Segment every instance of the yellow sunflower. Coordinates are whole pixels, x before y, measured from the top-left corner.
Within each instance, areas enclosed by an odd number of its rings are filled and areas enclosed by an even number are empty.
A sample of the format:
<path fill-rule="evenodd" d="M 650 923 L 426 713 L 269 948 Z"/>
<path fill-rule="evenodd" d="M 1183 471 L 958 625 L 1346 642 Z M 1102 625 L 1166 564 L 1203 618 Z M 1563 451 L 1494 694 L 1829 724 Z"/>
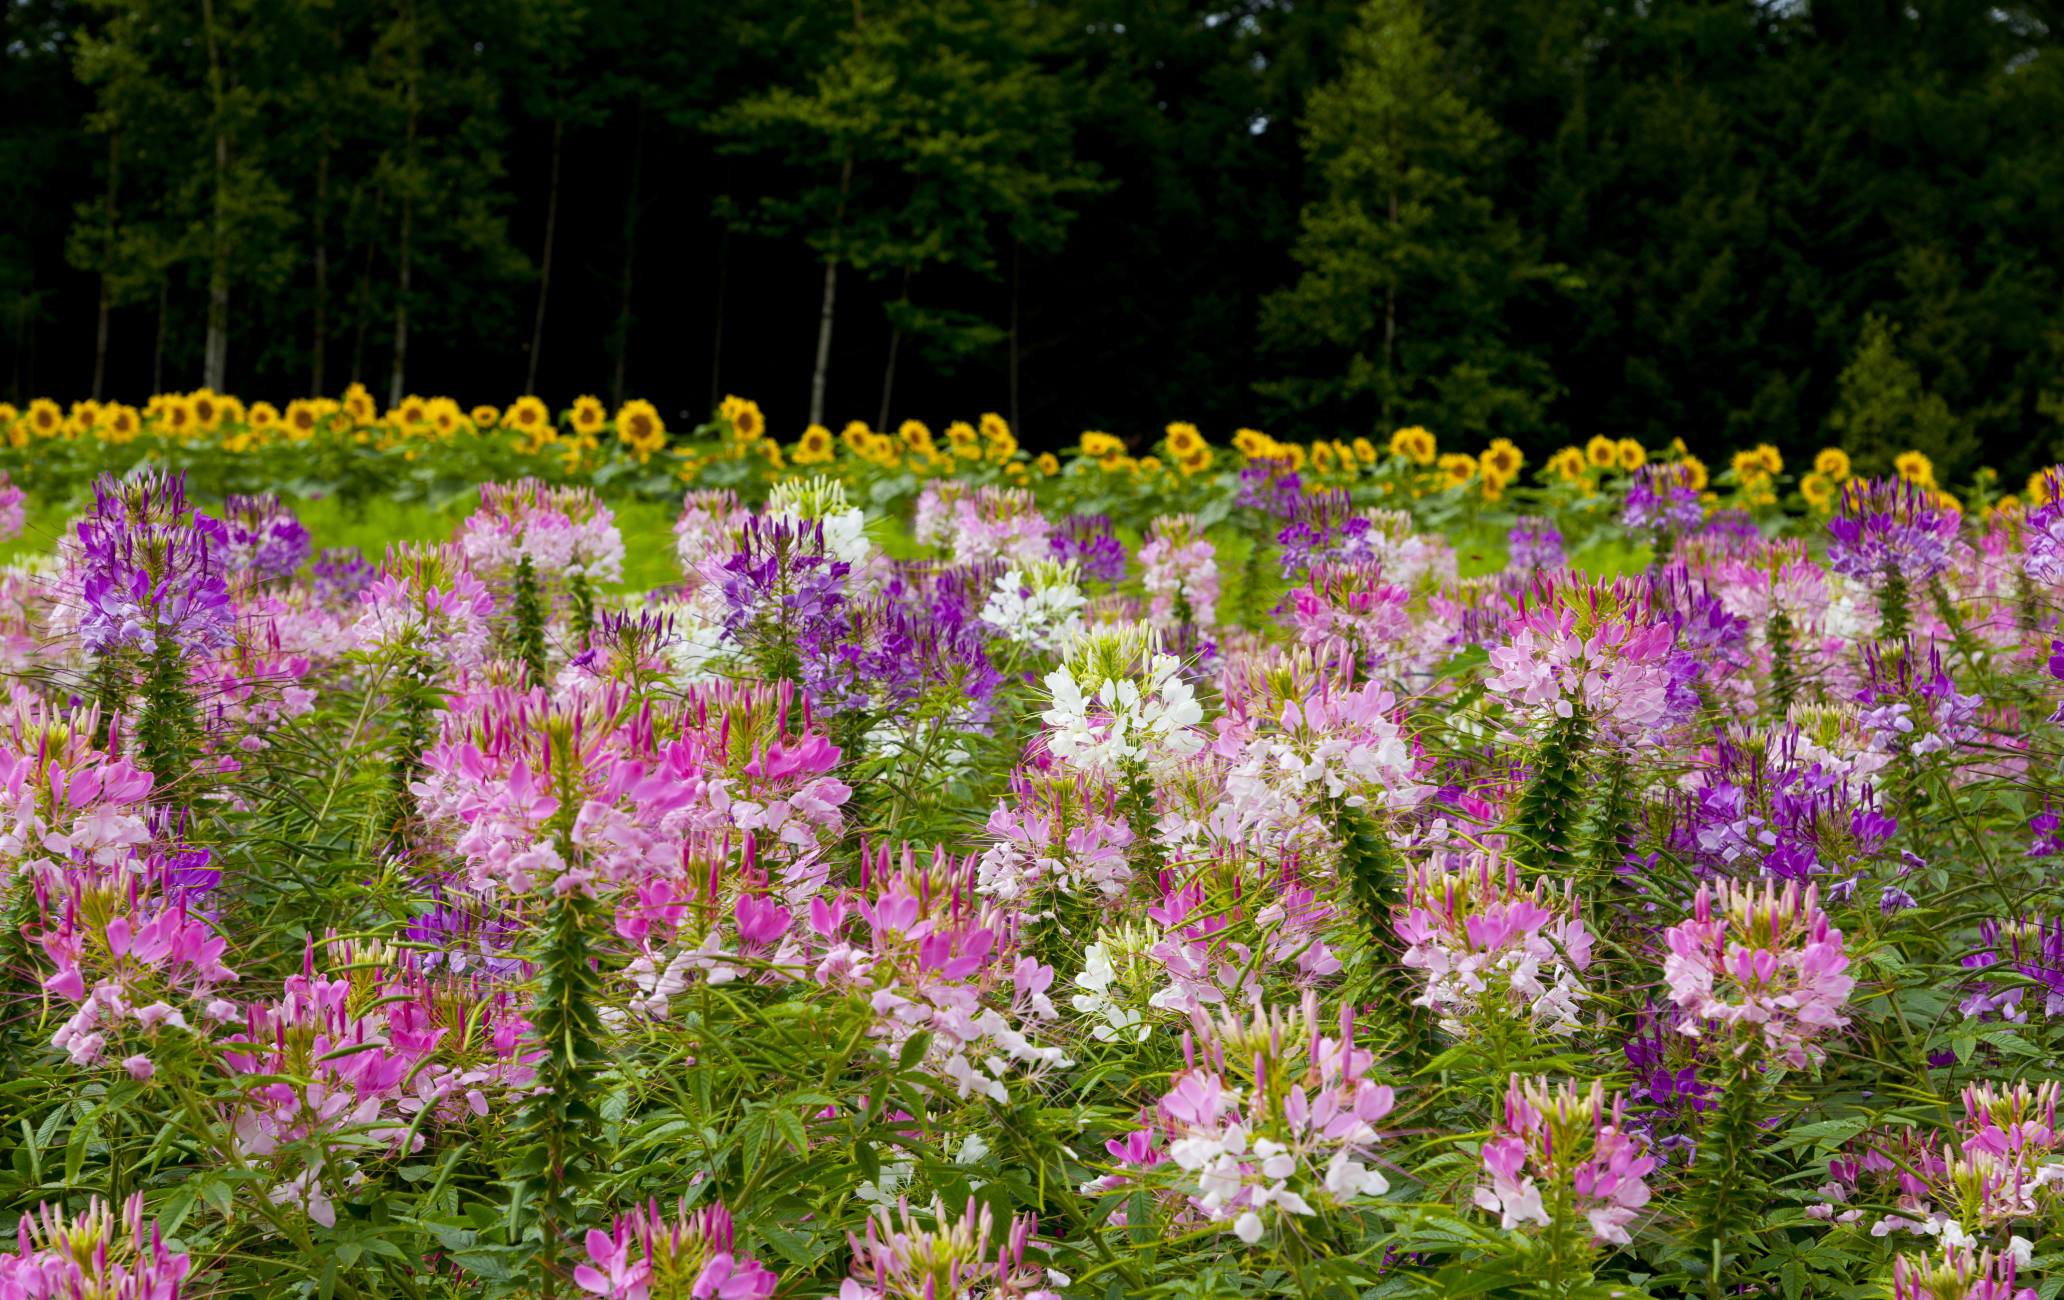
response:
<path fill-rule="evenodd" d="M 10 445 L 18 447 L 24 445 L 27 439 L 27 429 L 19 427 L 20 413 L 12 403 L 0 402 L 0 435 L 4 435 Z"/>
<path fill-rule="evenodd" d="M 1909 450 L 1896 457 L 1894 463 L 1896 472 L 1901 479 L 1927 487 L 1933 487 L 1935 483 L 1934 467 L 1929 457 L 1917 450 Z"/>
<path fill-rule="evenodd" d="M 188 395 L 193 425 L 198 431 L 212 432 L 220 426 L 224 412 L 222 401 L 211 389 L 203 388 Z"/>
<path fill-rule="evenodd" d="M 1637 440 L 1630 438 L 1622 438 L 1615 444 L 1616 462 L 1620 469 L 1631 472 L 1647 462 L 1647 451 Z"/>
<path fill-rule="evenodd" d="M 1814 471 L 1829 479 L 1838 482 L 1848 479 L 1852 472 L 1850 459 L 1846 451 L 1835 447 L 1827 447 L 1817 452 L 1814 463 Z"/>
<path fill-rule="evenodd" d="M 532 395 L 527 395 L 517 399 L 507 407 L 504 417 L 504 426 L 526 436 L 526 450 L 534 451 L 557 438 L 557 431 L 548 409 L 542 400 Z"/>
<path fill-rule="evenodd" d="M 439 397 L 430 400 L 426 406 L 426 419 L 439 436 L 448 439 L 460 432 L 468 420 L 453 398 Z"/>
<path fill-rule="evenodd" d="M 597 437 L 607 421 L 607 411 L 599 399 L 591 395 L 583 395 L 576 398 L 571 409 L 569 423 L 576 433 L 585 437 Z"/>
<path fill-rule="evenodd" d="M 1602 434 L 1593 436 L 1585 445 L 1584 452 L 1587 463 L 1595 468 L 1610 468 L 1618 465 L 1619 455 L 1619 447 L 1616 441 Z"/>
<path fill-rule="evenodd" d="M 270 402 L 258 401 L 251 405 L 247 414 L 247 422 L 253 430 L 268 433 L 274 431 L 281 421 L 280 413 Z"/>
<path fill-rule="evenodd" d="M 1440 455 L 1435 464 L 1443 477 L 1445 486 L 1453 488 L 1463 486 L 1476 475 L 1478 466 L 1475 458 L 1465 453 L 1454 452 Z"/>
<path fill-rule="evenodd" d="M 946 426 L 944 433 L 947 443 L 955 456 L 970 459 L 978 458 L 981 454 L 981 438 L 974 425 L 964 421 L 953 421 Z"/>
<path fill-rule="evenodd" d="M 222 395 L 218 399 L 221 410 L 221 423 L 232 426 L 247 424 L 247 414 L 243 401 L 232 395 Z"/>
<path fill-rule="evenodd" d="M 1212 465 L 1216 455 L 1208 444 L 1201 444 L 1198 448 L 1188 455 L 1177 459 L 1176 466 L 1182 476 L 1189 477 L 1208 470 Z"/>
<path fill-rule="evenodd" d="M 121 403 L 110 403 L 103 411 L 103 434 L 110 442 L 125 443 L 133 440 L 141 430 L 141 420 L 135 408 Z M 0 428 L 5 428 L 6 421 L 0 418 Z"/>
<path fill-rule="evenodd" d="M 998 419 L 994 432 L 985 434 L 986 456 L 993 462 L 1001 463 L 1012 461 L 1019 451 L 1019 442 L 1007 424 Z M 990 427 L 985 416 L 984 429 Z"/>
<path fill-rule="evenodd" d="M 897 428 L 895 436 L 900 447 L 923 456 L 928 456 L 936 452 L 934 437 L 928 425 L 916 419 L 906 419 Z"/>
<path fill-rule="evenodd" d="M 290 403 L 283 417 L 283 424 L 289 439 L 304 440 L 312 437 L 318 429 L 322 417 L 316 402 L 309 399 L 297 399 Z"/>
<path fill-rule="evenodd" d="M 1501 487 L 1515 477 L 1524 463 L 1524 456 L 1507 438 L 1496 438 L 1482 454 L 1479 461 L 1482 474 L 1488 480 L 1496 480 Z"/>
<path fill-rule="evenodd" d="M 1235 431 L 1231 443 L 1247 459 L 1253 459 L 1271 454 L 1274 443 L 1266 434 L 1258 430 L 1243 428 Z"/>
<path fill-rule="evenodd" d="M 472 408 L 469 414 L 474 425 L 481 430 L 493 429 L 500 422 L 501 414 L 494 406 L 482 403 Z"/>
<path fill-rule="evenodd" d="M 1311 466 L 1315 474 L 1324 475 L 1333 472 L 1338 463 L 1336 454 L 1330 445 L 1322 441 L 1312 445 L 1309 455 Z"/>
<path fill-rule="evenodd" d="M 45 439 L 56 437 L 61 433 L 65 419 L 62 409 L 52 400 L 45 398 L 36 398 L 31 401 L 23 418 L 34 436 Z"/>
<path fill-rule="evenodd" d="M 1136 471 L 1143 473 L 1157 471 L 1163 467 L 1160 458 L 1150 455 L 1139 459 L 1135 464 Z"/>
<path fill-rule="evenodd" d="M 407 429 L 428 423 L 430 418 L 430 406 L 427 400 L 415 395 L 409 395 L 404 398 L 399 406 L 389 413 L 390 422 L 400 428 Z"/>
<path fill-rule="evenodd" d="M 1115 456 L 1122 456 L 1124 452 L 1124 443 L 1115 436 L 1099 431 L 1086 431 L 1080 436 L 1079 449 L 1083 456 L 1103 461 Z"/>
<path fill-rule="evenodd" d="M 980 415 L 979 426 L 983 439 L 993 443 L 1009 438 L 1015 446 L 1015 436 L 1008 422 L 998 413 L 991 412 Z"/>
<path fill-rule="evenodd" d="M 190 438 L 195 426 L 192 407 L 184 396 L 177 394 L 162 394 L 153 399 L 158 407 L 156 418 L 161 429 L 170 436 L 180 439 Z"/>
<path fill-rule="evenodd" d="M 755 402 L 728 394 L 719 405 L 719 416 L 730 427 L 734 441 L 741 444 L 753 443 L 763 437 L 766 427 L 763 415 Z"/>
<path fill-rule="evenodd" d="M 1709 474 L 1707 466 L 1699 458 L 1685 453 L 1676 463 L 1681 480 L 1687 486 L 1696 491 L 1704 491 L 1709 482 Z"/>
<path fill-rule="evenodd" d="M 1583 449 L 1572 446 L 1566 446 L 1555 453 L 1547 460 L 1546 469 L 1564 482 L 1574 482 L 1584 478 L 1588 463 Z"/>
<path fill-rule="evenodd" d="M 855 420 L 848 423 L 840 435 L 840 440 L 852 453 L 864 457 L 869 457 L 873 455 L 872 441 L 873 433 L 864 422 Z"/>
<path fill-rule="evenodd" d="M 347 389 L 341 401 L 342 407 L 353 423 L 361 426 L 375 423 L 377 412 L 376 404 L 362 383 L 353 383 Z"/>
<path fill-rule="evenodd" d="M 1168 453 L 1179 461 L 1194 455 L 1196 451 L 1207 444 L 1195 424 L 1179 421 L 1168 424 L 1165 429 Z"/>
<path fill-rule="evenodd" d="M 1836 484 L 1832 479 L 1816 470 L 1807 474 L 1800 480 L 1799 489 L 1802 496 L 1810 506 L 1817 510 L 1825 511 L 1836 496 Z"/>
<path fill-rule="evenodd" d="M 1395 430 L 1390 439 L 1390 454 L 1404 457 L 1421 466 L 1433 465 L 1438 456 L 1437 441 L 1429 431 L 1420 426 L 1410 426 Z"/>
<path fill-rule="evenodd" d="M 624 403 L 616 414 L 615 425 L 618 439 L 638 456 L 640 463 L 644 463 L 652 454 L 665 448 L 667 438 L 667 430 L 662 418 L 651 402 L 641 399 L 634 399 Z"/>
<path fill-rule="evenodd" d="M 2007 494 L 1998 499 L 1992 507 L 1992 513 L 1998 515 L 2017 515 L 2022 513 L 2022 505 L 2018 498 L 2012 494 Z"/>
<path fill-rule="evenodd" d="M 1355 456 L 1359 462 L 1365 465 L 1373 464 L 1378 458 L 1378 452 L 1374 444 L 1366 437 L 1356 437 L 1351 444 Z"/>
<path fill-rule="evenodd" d="M 794 462 L 800 465 L 831 463 L 835 458 L 835 442 L 829 430 L 822 425 L 812 424 L 806 428 L 793 455 Z"/>
<path fill-rule="evenodd" d="M 2047 503 L 2052 499 L 2057 482 L 2056 468 L 2052 467 L 2036 471 L 2029 476 L 2025 488 L 2025 494 L 2031 504 L 2040 506 Z"/>
<path fill-rule="evenodd" d="M 1050 476 L 1059 473 L 1060 465 L 1056 456 L 1049 452 L 1039 454 L 1034 460 L 1034 465 L 1042 475 Z"/>

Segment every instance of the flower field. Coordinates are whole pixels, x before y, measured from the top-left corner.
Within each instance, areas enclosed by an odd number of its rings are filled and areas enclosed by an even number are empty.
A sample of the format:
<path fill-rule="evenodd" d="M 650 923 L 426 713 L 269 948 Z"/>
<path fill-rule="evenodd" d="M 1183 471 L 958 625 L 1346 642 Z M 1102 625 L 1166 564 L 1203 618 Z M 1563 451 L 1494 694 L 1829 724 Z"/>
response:
<path fill-rule="evenodd" d="M 2056 1117 L 2064 985 L 2064 775 L 2064 506 L 2054 473 L 2009 498 L 1985 475 L 1953 496 L 1916 454 L 1869 478 L 1832 448 L 1795 476 L 1771 447 L 1745 449 L 1716 472 L 1683 449 L 1598 438 L 1535 467 L 1510 443 L 1444 453 L 1432 433 L 1291 446 L 1248 429 L 1217 445 L 1185 423 L 1148 442 L 1089 431 L 1066 456 L 1026 454 L 1004 420 L 770 437 L 757 406 L 732 398 L 705 427 L 673 433 L 648 405 L 373 408 L 362 392 L 280 411 L 204 392 L 128 407 L 1 409 L 0 568 L 0 853 L 6 884 L 0 1191 L 19 1238 L 0 1258 L 0 1300 L 238 1296 L 1108 1300 L 1136 1296 L 1891 1296 L 1898 1300 L 2049 1300 L 2064 1282 L 2064 1142 Z M 352 548 L 332 534 L 368 517 L 421 528 Z"/>

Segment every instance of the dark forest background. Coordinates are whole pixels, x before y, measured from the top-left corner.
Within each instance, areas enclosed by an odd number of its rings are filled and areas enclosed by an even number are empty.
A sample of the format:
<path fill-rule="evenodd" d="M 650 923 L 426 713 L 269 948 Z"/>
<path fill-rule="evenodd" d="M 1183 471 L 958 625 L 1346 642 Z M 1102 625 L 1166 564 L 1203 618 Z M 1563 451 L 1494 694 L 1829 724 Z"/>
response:
<path fill-rule="evenodd" d="M 1010 414 L 1034 448 L 1098 428 L 1137 438 L 1184 418 L 1219 440 L 1243 424 L 1285 437 L 1344 436 L 1424 423 L 1452 444 L 1508 435 L 1532 451 L 1600 432 L 1713 449 L 1767 440 L 1791 452 L 1837 439 L 1869 458 L 1919 445 L 1950 475 L 1986 459 L 2013 473 L 2055 456 L 2064 424 L 2064 4 L 1968 0 L 1244 0 L 90 0 L 0 0 L 0 397 L 122 398 L 205 384 L 276 401 L 350 383 L 499 403 L 531 388 L 562 406 L 577 393 L 650 398 L 675 423 L 695 423 L 727 391 L 757 398 L 779 437 L 799 433 L 819 389 L 826 422 Z M 817 368 L 827 278 L 837 291 L 826 365 Z"/>

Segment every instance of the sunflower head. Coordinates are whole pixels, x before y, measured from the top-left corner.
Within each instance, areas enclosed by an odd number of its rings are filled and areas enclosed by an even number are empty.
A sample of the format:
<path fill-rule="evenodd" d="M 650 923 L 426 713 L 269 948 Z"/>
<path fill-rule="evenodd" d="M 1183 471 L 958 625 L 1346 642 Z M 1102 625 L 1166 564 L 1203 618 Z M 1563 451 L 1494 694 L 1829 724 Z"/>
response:
<path fill-rule="evenodd" d="M 1147 473 L 1159 471 L 1162 467 L 1162 462 L 1158 457 L 1151 455 L 1137 459 L 1134 465 L 1136 472 Z"/>
<path fill-rule="evenodd" d="M 1264 432 L 1253 429 L 1243 428 L 1236 431 L 1232 438 L 1232 444 L 1245 458 L 1251 460 L 1269 455 L 1273 442 Z"/>
<path fill-rule="evenodd" d="M 311 437 L 315 434 L 321 418 L 315 403 L 309 399 L 296 399 L 289 404 L 282 421 L 287 435 L 294 440 L 303 440 Z"/>
<path fill-rule="evenodd" d="M 835 458 L 835 444 L 833 436 L 825 426 L 813 424 L 807 427 L 797 445 L 794 455 L 795 462 L 799 464 L 823 464 L 832 462 Z"/>
<path fill-rule="evenodd" d="M 731 429 L 734 441 L 741 444 L 748 444 L 757 441 L 764 436 L 766 428 L 765 420 L 756 402 L 728 394 L 719 405 L 719 415 Z"/>
<path fill-rule="evenodd" d="M 1622 438 L 1615 444 L 1616 462 L 1620 469 L 1630 472 L 1643 466 L 1648 458 L 1646 450 L 1638 441 L 1632 438 Z"/>
<path fill-rule="evenodd" d="M 526 449 L 534 451 L 546 444 L 556 440 L 557 432 L 548 409 L 540 398 L 527 394 L 511 403 L 505 410 L 504 425 L 524 436 Z"/>
<path fill-rule="evenodd" d="M 1837 482 L 1845 480 L 1851 476 L 1851 461 L 1846 451 L 1836 447 L 1828 447 L 1820 450 L 1815 456 L 1814 465 L 1815 472 Z"/>
<path fill-rule="evenodd" d="M 470 409 L 469 416 L 475 426 L 484 431 L 494 428 L 500 423 L 501 413 L 496 407 L 482 403 Z"/>
<path fill-rule="evenodd" d="M 347 389 L 342 400 L 342 407 L 354 424 L 363 426 L 373 424 L 377 417 L 377 406 L 367 389 L 360 383 L 353 383 Z"/>
<path fill-rule="evenodd" d="M 39 438 L 52 438 L 58 436 L 62 431 L 65 420 L 64 411 L 53 401 L 46 398 L 38 398 L 30 401 L 24 419 L 33 434 Z"/>
<path fill-rule="evenodd" d="M 651 402 L 641 399 L 634 399 L 625 403 L 616 414 L 615 423 L 618 439 L 643 458 L 663 449 L 666 443 L 667 432 L 663 419 Z"/>
<path fill-rule="evenodd" d="M 1595 435 L 1586 443 L 1583 453 L 1588 464 L 1595 468 L 1610 468 L 1617 465 L 1619 455 L 1618 442 L 1602 434 Z"/>
<path fill-rule="evenodd" d="M 184 396 L 177 394 L 163 394 L 159 403 L 158 419 L 163 429 L 174 437 L 185 438 L 191 436 L 195 426 L 192 407 Z"/>
<path fill-rule="evenodd" d="M 1695 456 L 1684 453 L 1677 462 L 1679 478 L 1684 484 L 1694 490 L 1703 492 L 1709 484 L 1710 478 L 1708 469 L 1704 462 Z"/>
<path fill-rule="evenodd" d="M 865 457 L 871 457 L 873 453 L 872 440 L 874 435 L 864 422 L 856 420 L 848 423 L 839 436 L 841 442 L 853 453 Z"/>
<path fill-rule="evenodd" d="M 426 421 L 440 436 L 448 438 L 457 433 L 465 422 L 466 417 L 454 400 L 448 397 L 441 397 L 429 400 L 425 410 Z"/>
<path fill-rule="evenodd" d="M 1312 445 L 1309 454 L 1309 459 L 1313 472 L 1321 475 L 1330 474 L 1337 468 L 1338 460 L 1337 455 L 1330 444 L 1322 441 Z"/>
<path fill-rule="evenodd" d="M 194 427 L 203 431 L 212 431 L 219 427 L 223 419 L 224 409 L 220 398 L 210 389 L 204 388 L 187 395 Z"/>
<path fill-rule="evenodd" d="M 1115 436 L 1099 431 L 1086 431 L 1080 436 L 1079 449 L 1082 456 L 1103 462 L 1124 455 L 1124 443 Z"/>
<path fill-rule="evenodd" d="M 1209 470 L 1215 458 L 1213 450 L 1207 445 L 1201 445 L 1187 456 L 1176 459 L 1176 466 L 1181 476 L 1188 477 Z"/>
<path fill-rule="evenodd" d="M 957 451 L 963 447 L 977 447 L 982 437 L 974 426 L 965 421 L 952 421 L 944 430 L 946 441 Z"/>
<path fill-rule="evenodd" d="M 1496 438 L 1478 460 L 1484 478 L 1497 480 L 1501 487 L 1515 477 L 1524 463 L 1524 458 L 1516 446 L 1507 439 Z"/>
<path fill-rule="evenodd" d="M 1015 446 L 1015 436 L 1008 422 L 1000 414 L 989 412 L 981 415 L 979 419 L 979 429 L 984 440 L 993 443 L 1009 438 Z"/>
<path fill-rule="evenodd" d="M 1799 484 L 1801 495 L 1813 509 L 1825 512 L 1836 495 L 1836 483 L 1827 476 L 1816 470 L 1803 476 Z"/>
<path fill-rule="evenodd" d="M 140 431 L 141 424 L 138 412 L 132 407 L 119 403 L 112 403 L 105 410 L 103 432 L 110 441 L 127 442 L 135 438 Z M 7 421 L 0 418 L 0 428 L 5 428 Z"/>
<path fill-rule="evenodd" d="M 1935 487 L 1935 472 L 1930 458 L 1918 450 L 1909 450 L 1896 457 L 1894 463 L 1896 473 L 1901 479 L 1926 487 Z"/>
<path fill-rule="evenodd" d="M 1438 458 L 1438 448 L 1436 440 L 1430 431 L 1421 426 L 1408 426 L 1394 431 L 1390 440 L 1390 454 L 1407 458 L 1413 463 L 1423 467 L 1435 464 Z"/>
<path fill-rule="evenodd" d="M 280 415 L 276 408 L 266 401 L 258 401 L 251 405 L 247 414 L 247 422 L 252 429 L 260 431 L 270 431 L 280 423 Z"/>
<path fill-rule="evenodd" d="M 607 422 L 607 411 L 599 399 L 591 395 L 583 395 L 576 398 L 569 414 L 569 423 L 576 432 L 584 436 L 596 436 Z"/>
<path fill-rule="evenodd" d="M 1195 425 L 1185 422 L 1173 422 L 1166 426 L 1167 449 L 1170 455 L 1179 460 L 1193 455 L 1196 450 L 1205 446 L 1205 440 Z"/>
<path fill-rule="evenodd" d="M 1465 453 L 1453 452 L 1440 455 L 1437 459 L 1436 465 L 1442 477 L 1445 486 L 1454 488 L 1463 486 L 1476 475 L 1478 468 L 1475 458 Z"/>
<path fill-rule="evenodd" d="M 1356 459 L 1363 465 L 1373 464 L 1378 458 L 1378 452 L 1374 444 L 1366 437 L 1356 437 L 1350 444 Z"/>
<path fill-rule="evenodd" d="M 929 455 L 935 451 L 934 437 L 928 426 L 921 421 L 914 419 L 908 419 L 898 426 L 896 437 L 903 448 L 924 455 Z"/>
<path fill-rule="evenodd" d="M 1034 460 L 1034 465 L 1042 475 L 1050 476 L 1059 473 L 1060 465 L 1056 456 L 1048 452 L 1039 454 Z"/>
<path fill-rule="evenodd" d="M 1552 455 L 1547 462 L 1547 469 L 1563 482 L 1573 482 L 1584 478 L 1589 463 L 1583 450 L 1573 446 L 1566 446 Z"/>

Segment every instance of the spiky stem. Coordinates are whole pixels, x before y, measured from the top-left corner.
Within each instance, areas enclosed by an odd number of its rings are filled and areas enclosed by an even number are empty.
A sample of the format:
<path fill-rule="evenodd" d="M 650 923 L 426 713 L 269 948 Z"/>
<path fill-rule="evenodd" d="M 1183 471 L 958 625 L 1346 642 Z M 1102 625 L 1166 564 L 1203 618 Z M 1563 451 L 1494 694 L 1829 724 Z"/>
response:
<path fill-rule="evenodd" d="M 1593 735 L 1592 725 L 1582 709 L 1573 709 L 1568 716 L 1555 719 L 1536 752 L 1533 778 L 1528 784 L 1515 811 L 1512 826 L 1519 850 L 1537 872 L 1559 875 L 1569 868 L 1588 803 L 1589 782 L 1581 767 Z"/>
<path fill-rule="evenodd" d="M 531 686 L 545 685 L 545 615 L 538 578 L 529 556 L 525 555 L 519 561 L 514 575 L 513 622 L 513 646 L 516 656 L 524 666 Z"/>

